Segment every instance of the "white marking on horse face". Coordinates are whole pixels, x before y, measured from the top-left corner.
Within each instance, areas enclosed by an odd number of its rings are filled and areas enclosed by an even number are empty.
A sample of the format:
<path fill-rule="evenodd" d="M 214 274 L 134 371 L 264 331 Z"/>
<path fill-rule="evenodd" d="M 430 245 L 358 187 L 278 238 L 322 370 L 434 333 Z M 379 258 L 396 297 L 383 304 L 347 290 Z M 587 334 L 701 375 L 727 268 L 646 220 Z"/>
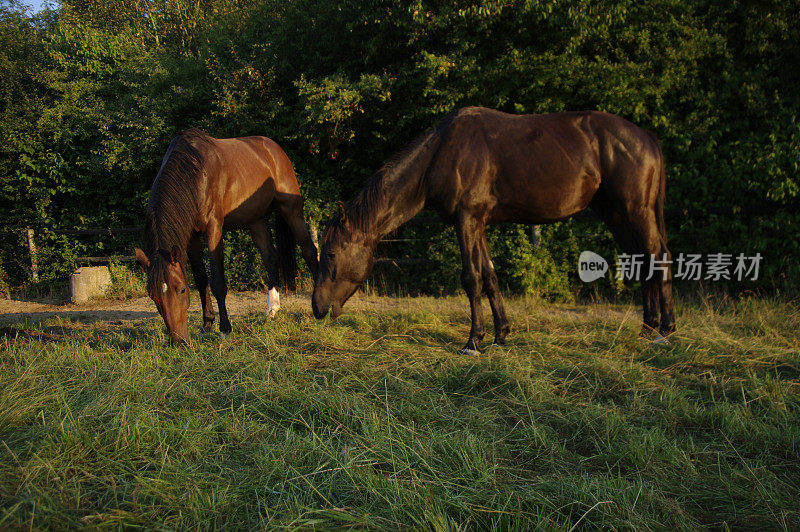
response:
<path fill-rule="evenodd" d="M 167 283 L 162 283 L 162 285 L 161 289 L 163 293 L 166 293 L 168 291 L 168 287 Z"/>

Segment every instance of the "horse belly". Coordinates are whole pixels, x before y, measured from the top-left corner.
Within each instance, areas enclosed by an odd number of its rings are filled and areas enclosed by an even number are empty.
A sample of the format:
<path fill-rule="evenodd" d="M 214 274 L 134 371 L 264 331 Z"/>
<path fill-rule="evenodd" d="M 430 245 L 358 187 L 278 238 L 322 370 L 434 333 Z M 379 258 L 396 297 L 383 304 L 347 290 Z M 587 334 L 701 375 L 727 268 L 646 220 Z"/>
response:
<path fill-rule="evenodd" d="M 268 179 L 255 184 L 251 181 L 241 182 L 229 187 L 226 196 L 226 212 L 224 216 L 224 228 L 231 229 L 248 227 L 258 219 L 264 217 L 268 211 L 275 196 L 275 185 L 273 179 Z"/>
<path fill-rule="evenodd" d="M 600 186 L 599 172 L 594 165 L 580 161 L 577 165 L 574 161 L 560 160 L 551 156 L 547 160 L 534 158 L 528 159 L 529 163 L 505 169 L 496 176 L 494 190 L 497 201 L 492 217 L 496 221 L 509 221 L 534 224 L 553 222 L 567 218 L 584 209 L 588 206 Z"/>
<path fill-rule="evenodd" d="M 591 180 L 582 180 L 582 184 L 562 191 L 545 192 L 538 194 L 532 194 L 528 191 L 518 191 L 514 194 L 503 194 L 499 196 L 491 217 L 491 222 L 511 222 L 531 224 L 541 224 L 563 220 L 585 209 L 591 201 L 598 188 L 590 184 Z"/>

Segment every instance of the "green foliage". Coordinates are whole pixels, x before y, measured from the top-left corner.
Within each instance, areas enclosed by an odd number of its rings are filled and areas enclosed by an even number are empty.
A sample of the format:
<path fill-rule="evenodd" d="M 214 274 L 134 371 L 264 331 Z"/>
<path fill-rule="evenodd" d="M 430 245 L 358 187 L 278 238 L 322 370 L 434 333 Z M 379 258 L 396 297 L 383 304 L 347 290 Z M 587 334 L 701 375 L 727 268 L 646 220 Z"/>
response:
<path fill-rule="evenodd" d="M 110 273 L 112 284 L 111 290 L 107 291 L 104 297 L 118 299 L 129 299 L 146 295 L 147 279 L 145 269 L 138 265 L 129 266 L 124 264 L 112 263 L 108 265 Z"/>
<path fill-rule="evenodd" d="M 239 233 L 229 233 L 225 235 L 224 242 L 225 250 L 226 278 L 230 290 L 263 289 L 266 285 L 266 271 L 261 258 L 246 232 Z"/>
<path fill-rule="evenodd" d="M 8 298 L 10 294 L 10 287 L 8 283 L 8 276 L 3 267 L 2 263 L 0 261 L 0 296 Z"/>
<path fill-rule="evenodd" d="M 549 301 L 571 302 L 575 297 L 570 288 L 568 272 L 576 270 L 567 264 L 557 264 L 549 250 L 549 246 L 534 246 L 522 226 L 495 226 L 489 230 L 488 235 L 493 261 L 501 283 L 505 284 L 510 292 L 537 296 Z"/>
<path fill-rule="evenodd" d="M 53 228 L 140 224 L 148 190 L 170 138 L 188 126 L 198 126 L 217 136 L 266 134 L 281 143 L 294 163 L 307 203 L 307 218 L 317 224 L 332 214 L 336 199 L 349 199 L 388 157 L 445 114 L 463 105 L 483 105 L 511 112 L 539 113 L 579 109 L 600 109 L 621 115 L 659 134 L 667 159 L 667 207 L 701 209 L 718 205 L 745 206 L 767 202 L 796 203 L 800 194 L 799 74 L 789 67 L 800 58 L 798 11 L 791 3 L 772 1 L 755 4 L 660 0 L 643 4 L 625 1 L 433 2 L 270 0 L 148 0 L 134 3 L 69 0 L 56 11 L 29 17 L 16 3 L 3 2 L 0 16 L 0 67 L 3 71 L 0 111 L 0 216 L 9 228 L 33 227 L 44 236 Z M 670 217 L 667 221 L 672 252 L 761 252 L 764 257 L 761 281 L 733 289 L 794 290 L 800 280 L 797 211 L 766 216 Z M 574 282 L 576 247 L 617 251 L 605 232 L 581 220 L 542 232 L 546 251 L 527 251 L 521 228 L 506 246 L 492 245 L 511 290 L 554 292 L 560 297 L 585 288 Z M 451 292 L 459 281 L 435 277 L 456 272 L 453 244 L 439 228 L 414 228 L 403 234 L 424 242 L 391 248 L 400 255 L 440 259 L 445 262 L 412 277 L 419 280 L 411 291 Z M 97 249 L 98 244 L 45 236 L 42 276 L 59 276 L 73 266 L 66 258 Z M 3 260 L 12 285 L 26 281 L 24 249 L 16 236 L 1 235 Z M 242 275 L 257 256 L 242 244 Z M 244 275 L 242 285 L 251 286 L 258 276 Z M 564 290 L 564 275 L 575 289 Z M 555 238 L 567 232 L 577 240 Z"/>

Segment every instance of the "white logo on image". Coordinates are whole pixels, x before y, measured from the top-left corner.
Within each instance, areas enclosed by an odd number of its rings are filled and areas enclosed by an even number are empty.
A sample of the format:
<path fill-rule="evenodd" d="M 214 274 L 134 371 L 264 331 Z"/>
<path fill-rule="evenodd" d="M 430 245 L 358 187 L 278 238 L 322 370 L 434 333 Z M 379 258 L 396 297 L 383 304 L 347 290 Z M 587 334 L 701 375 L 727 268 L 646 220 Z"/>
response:
<path fill-rule="evenodd" d="M 604 276 L 609 267 L 607 261 L 599 255 L 590 251 L 584 251 L 579 255 L 578 268 L 580 280 L 586 283 L 594 281 Z"/>

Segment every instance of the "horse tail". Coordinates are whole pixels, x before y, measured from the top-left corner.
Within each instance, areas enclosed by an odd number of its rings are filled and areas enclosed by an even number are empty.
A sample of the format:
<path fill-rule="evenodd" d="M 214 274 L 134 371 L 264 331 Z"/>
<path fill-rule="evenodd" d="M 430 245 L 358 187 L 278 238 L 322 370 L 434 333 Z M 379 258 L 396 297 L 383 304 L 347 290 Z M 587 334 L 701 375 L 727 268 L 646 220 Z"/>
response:
<path fill-rule="evenodd" d="M 276 230 L 276 240 L 279 263 L 280 275 L 284 291 L 294 292 L 296 289 L 297 263 L 295 253 L 295 246 L 294 237 L 287 222 L 280 213 L 276 210 L 275 220 Z"/>
<path fill-rule="evenodd" d="M 666 184 L 665 161 L 662 149 L 659 141 L 657 137 L 653 132 L 646 131 L 655 144 L 659 167 L 658 170 L 658 193 L 655 206 L 655 213 L 657 225 L 664 244 L 666 244 L 667 239 L 666 234 L 665 209 L 666 193 Z"/>

